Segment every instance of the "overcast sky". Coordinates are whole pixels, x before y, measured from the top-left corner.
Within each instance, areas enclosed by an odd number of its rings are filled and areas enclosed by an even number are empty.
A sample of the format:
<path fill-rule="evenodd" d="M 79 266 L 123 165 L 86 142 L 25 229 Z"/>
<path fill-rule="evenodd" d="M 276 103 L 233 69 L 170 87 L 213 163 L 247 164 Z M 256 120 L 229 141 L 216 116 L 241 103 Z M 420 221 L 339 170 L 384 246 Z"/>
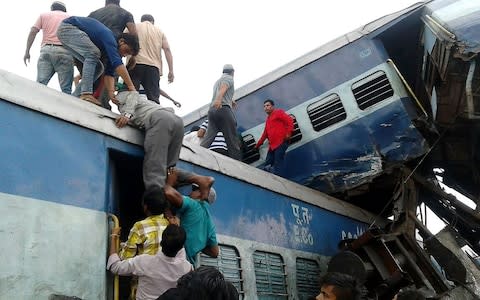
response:
<path fill-rule="evenodd" d="M 147 13 L 155 16 L 156 24 L 165 32 L 173 52 L 175 81 L 169 85 L 165 75 L 161 80 L 161 88 L 182 104 L 182 108 L 175 111 L 181 116 L 210 102 L 214 82 L 221 76 L 222 67 L 226 62 L 235 66 L 235 84 L 236 88 L 250 82 L 343 34 L 351 31 L 377 18 L 409 6 L 419 1 L 411 0 L 365 0 L 361 1 L 349 0 L 322 1 L 314 0 L 244 0 L 240 1 L 220 0 L 199 1 L 195 0 L 176 1 L 140 0 L 121 0 L 120 5 L 132 13 L 137 23 L 142 15 Z M 39 14 L 50 9 L 51 0 L 17 0 L 9 2 L 9 8 L 4 7 L 1 13 L 0 23 L 4 41 L 0 58 L 0 68 L 34 80 L 36 79 L 36 66 L 39 53 L 42 31 L 38 34 L 30 52 L 31 60 L 27 68 L 22 62 L 28 34 Z M 104 0 L 64 0 L 69 14 L 83 16 L 104 5 Z M 48 86 L 59 90 L 58 79 L 54 77 Z M 170 100 L 161 97 L 161 104 L 170 106 Z M 168 74 L 168 68 L 164 60 L 164 73 Z"/>

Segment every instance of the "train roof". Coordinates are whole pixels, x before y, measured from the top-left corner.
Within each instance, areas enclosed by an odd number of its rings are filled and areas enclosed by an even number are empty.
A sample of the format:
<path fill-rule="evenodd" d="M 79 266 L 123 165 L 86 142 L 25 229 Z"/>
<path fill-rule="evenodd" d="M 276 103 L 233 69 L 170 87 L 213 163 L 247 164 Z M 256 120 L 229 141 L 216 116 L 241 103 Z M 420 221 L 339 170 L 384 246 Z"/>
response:
<path fill-rule="evenodd" d="M 438 38 L 457 44 L 459 53 L 468 59 L 473 55 L 480 52 L 480 40 L 479 36 L 480 28 L 480 1 L 462 0 L 457 1 L 447 0 L 437 0 L 428 4 L 423 15 L 425 23 L 433 29 Z"/>
<path fill-rule="evenodd" d="M 130 126 L 120 129 L 116 127 L 113 121 L 118 115 L 108 110 L 50 88 L 41 84 L 0 69 L 0 98 L 5 101 L 69 122 L 132 144 L 142 146 L 144 135 L 140 130 Z M 196 145 L 184 144 L 180 156 L 181 160 L 212 170 L 254 185 L 259 186 L 325 209 L 369 224 L 375 220 L 375 216 L 367 211 L 348 203 L 329 196 L 320 192 L 303 186 L 245 164 Z M 384 224 L 384 220 L 378 219 L 379 226 Z"/>
<path fill-rule="evenodd" d="M 404 9 L 384 16 L 337 38 L 315 49 L 288 63 L 245 85 L 235 90 L 234 99 L 239 99 L 288 74 L 316 60 L 345 46 L 354 42 L 362 37 L 367 36 L 380 29 L 384 29 L 393 26 L 419 9 L 423 8 L 429 1 L 423 1 L 412 5 Z M 188 114 L 183 117 L 184 124 L 188 125 L 206 116 L 210 104 L 207 104 Z"/>

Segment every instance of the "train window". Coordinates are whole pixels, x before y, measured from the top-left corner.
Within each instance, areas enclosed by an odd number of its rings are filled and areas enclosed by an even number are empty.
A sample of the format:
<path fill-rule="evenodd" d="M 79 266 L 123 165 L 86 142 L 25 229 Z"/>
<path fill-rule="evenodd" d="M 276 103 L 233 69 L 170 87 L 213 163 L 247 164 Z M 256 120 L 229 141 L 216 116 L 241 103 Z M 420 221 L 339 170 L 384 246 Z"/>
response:
<path fill-rule="evenodd" d="M 255 139 L 252 134 L 248 134 L 244 136 L 242 136 L 243 142 L 242 148 L 243 156 L 242 161 L 247 164 L 250 164 L 258 160 L 259 160 L 260 156 L 258 149 L 255 148 L 256 143 Z"/>
<path fill-rule="evenodd" d="M 311 299 L 311 297 L 315 297 L 319 292 L 318 281 L 320 272 L 320 268 L 317 262 L 313 260 L 302 258 L 296 258 L 296 269 L 297 279 L 296 277 L 298 295 L 299 299 Z"/>
<path fill-rule="evenodd" d="M 357 82 L 352 85 L 352 91 L 357 102 L 359 108 L 363 110 L 375 104 L 380 102 L 393 96 L 394 92 L 392 87 L 384 71 L 378 71 Z"/>
<path fill-rule="evenodd" d="M 242 299 L 244 294 L 243 281 L 242 277 L 241 260 L 238 251 L 234 246 L 219 244 L 220 251 L 218 258 L 213 258 L 206 255 L 202 253 L 200 255 L 199 264 L 203 265 L 216 267 L 224 276 L 227 280 L 233 283 Z"/>
<path fill-rule="evenodd" d="M 307 108 L 307 113 L 309 117 L 313 127 L 315 131 L 319 131 L 341 121 L 346 119 L 346 113 L 340 98 L 337 94 L 332 94 L 324 98 L 311 104 Z"/>
<path fill-rule="evenodd" d="M 255 251 L 253 254 L 254 266 L 258 299 L 287 299 L 288 297 L 286 280 L 285 265 L 282 258 L 279 254 L 271 253 L 260 251 Z"/>
<path fill-rule="evenodd" d="M 292 114 L 289 115 L 292 117 L 294 124 L 294 130 L 293 132 L 290 140 L 290 144 L 296 143 L 302 139 L 302 134 L 298 125 L 298 123 L 296 117 Z"/>

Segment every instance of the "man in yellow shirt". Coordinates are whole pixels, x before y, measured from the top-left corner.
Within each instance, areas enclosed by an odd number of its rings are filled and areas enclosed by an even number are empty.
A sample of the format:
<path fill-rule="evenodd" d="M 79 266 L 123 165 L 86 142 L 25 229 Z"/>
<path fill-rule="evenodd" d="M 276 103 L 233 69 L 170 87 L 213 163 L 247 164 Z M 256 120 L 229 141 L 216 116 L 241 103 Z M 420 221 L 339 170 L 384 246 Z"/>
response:
<path fill-rule="evenodd" d="M 127 240 L 121 250 L 119 255 L 122 260 L 136 256 L 136 255 L 145 254 L 155 255 L 159 251 L 162 233 L 169 223 L 163 214 L 167 204 L 156 196 L 158 194 L 152 189 L 145 192 L 142 202 L 145 214 L 147 215 L 147 218 L 136 222 L 131 229 Z"/>

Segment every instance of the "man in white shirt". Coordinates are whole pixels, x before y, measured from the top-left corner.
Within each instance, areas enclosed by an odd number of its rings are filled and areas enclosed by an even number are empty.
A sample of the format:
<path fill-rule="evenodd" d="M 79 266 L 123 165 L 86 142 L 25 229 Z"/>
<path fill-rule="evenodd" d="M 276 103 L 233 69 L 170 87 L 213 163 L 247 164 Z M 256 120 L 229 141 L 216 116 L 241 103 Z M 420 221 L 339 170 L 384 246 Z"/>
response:
<path fill-rule="evenodd" d="M 120 275 L 135 275 L 139 278 L 136 296 L 136 300 L 155 300 L 166 291 L 171 288 L 175 287 L 178 279 L 185 274 L 193 270 L 192 266 L 186 259 L 185 251 L 183 247 L 186 239 L 186 234 L 184 229 L 177 225 L 169 224 L 163 232 L 162 236 L 161 245 L 162 249 L 155 255 L 144 254 L 128 259 L 122 261 L 118 255 L 117 242 L 119 238 L 120 228 L 112 228 L 110 248 L 110 255 L 107 263 L 107 267 L 112 273 Z"/>

